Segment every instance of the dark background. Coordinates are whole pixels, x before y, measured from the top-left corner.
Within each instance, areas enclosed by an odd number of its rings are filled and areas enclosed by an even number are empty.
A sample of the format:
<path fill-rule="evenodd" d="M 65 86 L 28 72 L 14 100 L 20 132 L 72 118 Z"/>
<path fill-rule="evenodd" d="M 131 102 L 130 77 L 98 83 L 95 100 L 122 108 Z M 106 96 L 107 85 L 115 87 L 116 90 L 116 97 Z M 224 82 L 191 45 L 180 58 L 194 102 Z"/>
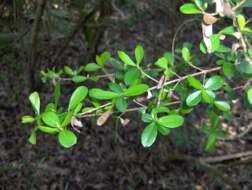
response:
<path fill-rule="evenodd" d="M 94 190 L 159 190 L 163 189 L 178 190 L 185 190 L 252 189 L 252 169 L 251 164 L 241 165 L 237 162 L 230 161 L 209 167 L 201 165 L 197 160 L 202 157 L 223 155 L 250 150 L 251 139 L 248 134 L 245 138 L 233 141 L 222 141 L 218 143 L 214 152 L 206 154 L 203 150 L 206 137 L 200 133 L 192 126 L 197 125 L 202 117 L 200 109 L 195 114 L 190 116 L 185 126 L 175 131 L 168 137 L 160 137 L 150 149 L 144 149 L 140 143 L 140 134 L 143 127 L 137 114 L 126 115 L 132 120 L 128 126 L 123 127 L 115 120 L 111 120 L 101 127 L 97 127 L 94 120 L 83 120 L 84 126 L 79 136 L 77 145 L 70 149 L 64 149 L 60 147 L 55 137 L 42 134 L 38 134 L 37 145 L 30 145 L 27 140 L 32 126 L 22 125 L 20 121 L 22 115 L 32 113 L 28 100 L 28 94 L 34 90 L 40 91 L 42 104 L 51 97 L 52 87 L 51 83 L 43 84 L 40 79 L 39 70 L 49 67 L 62 68 L 66 65 L 76 67 L 93 61 L 96 54 L 109 50 L 115 55 L 117 49 L 122 49 L 131 54 L 136 44 L 140 43 L 144 46 L 146 54 L 146 62 L 152 62 L 166 51 L 171 51 L 171 43 L 174 35 L 180 24 L 191 17 L 180 14 L 177 6 L 186 1 L 164 0 L 96 0 L 90 1 L 74 0 L 70 1 L 56 0 L 47 1 L 42 19 L 39 25 L 37 39 L 33 41 L 32 30 L 36 21 L 36 13 L 40 1 L 12 1 L 0 0 L 0 189 L 7 190 L 18 189 L 49 189 L 76 190 L 81 189 Z M 189 24 L 179 33 L 176 45 L 180 45 L 187 41 L 197 45 L 201 38 L 200 23 L 195 22 Z M 251 119 L 251 113 L 242 107 L 239 101 L 233 104 L 233 113 L 237 115 L 232 124 L 234 126 L 247 126 Z M 71 93 L 75 86 L 67 83 L 63 88 L 62 105 L 66 104 Z M 100 15 L 95 20 L 93 15 Z M 92 12 L 91 16 L 84 12 Z"/>

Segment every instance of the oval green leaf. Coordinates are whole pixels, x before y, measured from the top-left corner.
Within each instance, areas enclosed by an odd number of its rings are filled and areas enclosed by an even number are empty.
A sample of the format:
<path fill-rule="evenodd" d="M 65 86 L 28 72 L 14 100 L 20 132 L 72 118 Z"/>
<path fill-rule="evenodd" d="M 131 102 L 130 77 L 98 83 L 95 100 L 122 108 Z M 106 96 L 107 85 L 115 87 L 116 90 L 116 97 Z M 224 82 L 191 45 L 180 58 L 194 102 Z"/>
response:
<path fill-rule="evenodd" d="M 202 90 L 202 96 L 203 100 L 207 103 L 212 103 L 214 100 L 216 96 L 214 92 L 209 90 Z"/>
<path fill-rule="evenodd" d="M 167 69 L 168 67 L 168 60 L 164 57 L 160 58 L 155 62 L 155 66 L 156 65 L 163 69 Z"/>
<path fill-rule="evenodd" d="M 28 140 L 29 142 L 30 143 L 34 145 L 36 144 L 36 132 L 35 128 L 33 129 L 32 130 Z"/>
<path fill-rule="evenodd" d="M 198 14 L 202 13 L 201 11 L 195 4 L 191 3 L 187 3 L 183 5 L 180 7 L 180 12 L 182 12 L 184 14 Z"/>
<path fill-rule="evenodd" d="M 89 96 L 96 99 L 101 100 L 108 100 L 113 99 L 119 96 L 120 95 L 114 92 L 109 91 L 105 91 L 101 89 L 97 88 L 93 88 L 95 89 L 91 89 L 89 93 Z"/>
<path fill-rule="evenodd" d="M 202 91 L 197 91 L 193 93 L 188 96 L 186 100 L 186 104 L 191 107 L 194 106 L 195 106 L 200 103 L 201 99 L 202 99 L 201 92 Z"/>
<path fill-rule="evenodd" d="M 150 124 L 146 127 L 145 128 L 142 133 L 141 136 L 141 141 L 142 145 L 146 148 L 151 146 L 155 141 L 157 136 L 157 127 L 155 123 L 154 122 Z"/>
<path fill-rule="evenodd" d="M 224 84 L 224 79 L 220 76 L 216 75 L 208 79 L 204 86 L 206 89 L 211 90 L 217 90 L 223 86 Z"/>
<path fill-rule="evenodd" d="M 72 131 L 68 130 L 63 130 L 65 131 L 61 131 L 58 136 L 58 140 L 61 145 L 66 148 L 69 148 L 76 144 L 77 140 L 77 137 L 76 136 Z"/>
<path fill-rule="evenodd" d="M 178 115 L 170 115 L 161 117 L 158 119 L 158 123 L 164 127 L 169 128 L 176 128 L 181 126 L 181 124 L 182 126 L 184 122 L 184 118 L 182 116 Z"/>
<path fill-rule="evenodd" d="M 200 81 L 195 78 L 196 77 L 191 76 L 190 75 L 187 79 L 189 83 L 189 85 L 199 90 L 202 90 L 203 88 L 203 86 Z"/>
<path fill-rule="evenodd" d="M 127 100 L 122 97 L 117 97 L 115 101 L 115 103 L 117 110 L 121 112 L 125 112 L 127 110 L 128 104 Z"/>
<path fill-rule="evenodd" d="M 72 77 L 72 81 L 75 83 L 79 83 L 83 82 L 88 78 L 84 76 L 77 75 L 77 76 Z"/>
<path fill-rule="evenodd" d="M 22 123 L 24 124 L 29 123 L 33 123 L 35 120 L 35 118 L 31 116 L 27 115 L 28 116 L 23 116 L 22 119 Z"/>
<path fill-rule="evenodd" d="M 182 50 L 182 56 L 185 62 L 190 62 L 191 58 L 191 55 L 189 49 L 187 47 L 183 47 Z"/>
<path fill-rule="evenodd" d="M 137 47 L 135 49 L 135 56 L 137 65 L 139 65 L 142 61 L 144 57 L 144 50 L 142 46 L 141 45 L 137 45 Z"/>
<path fill-rule="evenodd" d="M 70 99 L 69 103 L 68 110 L 74 110 L 79 104 L 80 103 L 84 100 L 87 95 L 88 91 L 87 87 L 83 86 L 81 86 L 77 88 L 73 93 Z"/>
<path fill-rule="evenodd" d="M 136 66 L 136 65 L 132 60 L 126 53 L 122 51 L 118 51 L 118 55 L 121 60 L 122 60 L 125 65 Z"/>
<path fill-rule="evenodd" d="M 43 113 L 42 118 L 43 122 L 49 126 L 54 127 L 55 127 L 55 128 L 60 126 L 60 120 L 58 116 L 55 112 L 45 112 L 47 113 Z"/>
<path fill-rule="evenodd" d="M 137 96 L 142 94 L 146 92 L 147 92 L 147 91 L 149 88 L 149 86 L 145 84 L 140 84 L 132 86 L 124 91 L 123 96 L 129 97 L 132 96 Z"/>
<path fill-rule="evenodd" d="M 46 133 L 50 134 L 54 134 L 60 131 L 59 130 L 58 128 L 47 127 L 45 126 L 38 126 L 38 129 L 43 132 Z"/>
<path fill-rule="evenodd" d="M 247 97 L 250 104 L 252 105 L 252 87 L 250 87 L 247 92 Z"/>
<path fill-rule="evenodd" d="M 230 111 L 230 109 L 231 109 L 229 104 L 227 102 L 223 101 L 215 101 L 214 104 L 218 109 L 224 112 Z"/>
<path fill-rule="evenodd" d="M 39 115 L 40 111 L 40 98 L 38 92 L 32 92 L 34 93 L 30 94 L 29 99 L 36 114 Z"/>
<path fill-rule="evenodd" d="M 94 72 L 101 68 L 101 66 L 97 64 L 93 63 L 90 63 L 85 66 L 85 71 L 90 72 Z"/>
<path fill-rule="evenodd" d="M 134 68 L 130 68 L 126 73 L 124 76 L 124 80 L 125 84 L 129 86 L 132 85 L 136 84 L 138 82 L 141 75 L 140 71 L 138 69 Z"/>

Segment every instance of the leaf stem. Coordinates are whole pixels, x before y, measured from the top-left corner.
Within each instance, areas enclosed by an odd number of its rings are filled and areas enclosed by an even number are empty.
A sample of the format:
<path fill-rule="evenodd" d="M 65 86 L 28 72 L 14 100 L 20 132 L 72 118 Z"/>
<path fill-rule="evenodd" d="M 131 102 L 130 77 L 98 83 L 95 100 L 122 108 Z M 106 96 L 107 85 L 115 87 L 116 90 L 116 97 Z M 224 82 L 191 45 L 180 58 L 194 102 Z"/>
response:
<path fill-rule="evenodd" d="M 200 72 L 195 73 L 186 75 L 180 78 L 169 81 L 164 83 L 164 86 L 175 83 L 181 81 L 185 80 L 190 76 L 196 76 L 209 73 L 218 71 L 222 68 L 220 67 L 216 67 L 209 69 L 200 71 Z M 148 90 L 152 91 L 158 89 L 158 85 L 152 87 Z"/>

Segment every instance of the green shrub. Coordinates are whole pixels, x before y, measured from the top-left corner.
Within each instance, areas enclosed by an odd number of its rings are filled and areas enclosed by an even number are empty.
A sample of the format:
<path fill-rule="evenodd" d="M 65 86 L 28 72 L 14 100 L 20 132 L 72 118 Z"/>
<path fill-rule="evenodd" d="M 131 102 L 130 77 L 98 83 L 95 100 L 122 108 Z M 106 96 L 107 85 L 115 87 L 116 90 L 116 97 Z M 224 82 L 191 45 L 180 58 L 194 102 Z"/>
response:
<path fill-rule="evenodd" d="M 41 72 L 43 81 L 52 80 L 54 85 L 54 99 L 46 105 L 45 109 L 41 109 L 39 93 L 33 92 L 29 98 L 36 116 L 23 116 L 22 123 L 34 123 L 29 142 L 36 145 L 36 135 L 39 131 L 45 133 L 58 135 L 58 141 L 63 147 L 68 148 L 76 144 L 77 138 L 72 129 L 82 128 L 81 118 L 88 117 L 97 117 L 97 125 L 103 125 L 112 114 L 119 116 L 124 125 L 126 121 L 118 115 L 128 112 L 137 111 L 141 114 L 141 120 L 147 125 L 142 131 L 141 140 L 143 147 L 150 147 L 155 141 L 158 135 L 167 135 L 176 128 L 185 125 L 187 115 L 193 113 L 196 108 L 202 104 L 206 105 L 210 123 L 203 126 L 202 130 L 208 137 L 205 150 L 211 150 L 219 137 L 223 136 L 223 132 L 220 119 L 224 114 L 231 113 L 231 108 L 232 92 L 238 87 L 229 82 L 234 80 L 236 84 L 243 84 L 237 88 L 243 89 L 245 102 L 252 105 L 252 88 L 250 84 L 252 73 L 252 51 L 250 43 L 252 30 L 249 26 L 249 22 L 242 13 L 243 8 L 252 6 L 250 1 L 216 1 L 216 12 L 208 13 L 208 5 L 213 3 L 206 0 L 196 0 L 180 6 L 180 11 L 185 14 L 194 14 L 202 20 L 202 41 L 198 44 L 184 43 L 183 47 L 175 49 L 173 45 L 172 52 L 168 52 L 149 65 L 144 64 L 144 48 L 139 44 L 135 49 L 134 58 L 123 51 L 117 51 L 118 59 L 113 57 L 107 51 L 97 56 L 95 63 L 90 63 L 75 70 L 66 66 L 63 70 L 55 71 L 54 69 Z M 63 81 L 71 81 L 78 86 L 69 99 L 68 109 L 64 109 L 59 103 L 61 88 Z M 222 19 L 230 19 L 234 25 L 222 27 L 219 31 L 213 31 L 213 25 L 218 25 Z M 87 81 L 95 81 L 98 85 L 93 88 L 88 87 Z M 214 61 L 211 65 L 207 59 L 209 53 Z M 107 72 L 110 67 L 115 68 L 113 73 Z M 233 39 L 226 44 L 225 38 Z M 105 86 L 99 81 L 108 81 Z M 230 43 L 230 47 L 224 45 Z"/>

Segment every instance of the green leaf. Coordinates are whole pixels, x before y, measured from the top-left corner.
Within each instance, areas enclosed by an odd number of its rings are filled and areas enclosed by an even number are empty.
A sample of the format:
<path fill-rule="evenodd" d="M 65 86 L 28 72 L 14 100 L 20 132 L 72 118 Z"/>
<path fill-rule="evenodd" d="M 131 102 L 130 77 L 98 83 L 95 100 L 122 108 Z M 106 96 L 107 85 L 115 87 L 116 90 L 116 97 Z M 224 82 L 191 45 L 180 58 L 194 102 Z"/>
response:
<path fill-rule="evenodd" d="M 159 113 L 170 113 L 170 109 L 168 107 L 164 106 L 158 106 L 160 107 L 156 107 L 151 110 L 151 114 L 153 118 L 156 118 L 157 117 Z"/>
<path fill-rule="evenodd" d="M 202 40 L 200 43 L 200 49 L 203 54 L 206 54 L 207 52 L 207 48 L 204 42 Z"/>
<path fill-rule="evenodd" d="M 119 73 L 121 70 L 124 70 L 124 65 L 121 64 L 121 62 L 114 58 L 110 58 L 110 64 L 117 70 L 118 70 Z"/>
<path fill-rule="evenodd" d="M 224 62 L 222 67 L 224 75 L 228 77 L 229 78 L 235 77 L 234 76 L 235 72 L 235 68 L 234 65 L 231 64 L 227 62 Z"/>
<path fill-rule="evenodd" d="M 191 3 L 187 3 L 183 5 L 180 7 L 180 12 L 184 14 L 198 14 L 202 13 L 201 11 L 195 4 Z"/>
<path fill-rule="evenodd" d="M 142 46 L 141 45 L 137 45 L 137 47 L 135 49 L 135 56 L 137 65 L 139 65 L 142 61 L 144 57 L 144 50 Z"/>
<path fill-rule="evenodd" d="M 217 108 L 224 112 L 230 111 L 230 109 L 231 109 L 229 104 L 227 102 L 223 101 L 215 101 L 214 104 Z"/>
<path fill-rule="evenodd" d="M 138 69 L 134 68 L 130 68 L 126 73 L 124 77 L 124 80 L 125 84 L 129 86 L 134 85 L 138 82 L 141 75 L 140 71 Z"/>
<path fill-rule="evenodd" d="M 66 127 L 69 123 L 70 125 L 71 120 L 73 116 L 73 112 L 70 111 L 70 112 L 65 113 L 62 124 L 62 127 Z"/>
<path fill-rule="evenodd" d="M 68 110 L 74 110 L 78 105 L 80 103 L 85 99 L 88 93 L 88 91 L 87 87 L 83 86 L 81 86 L 77 88 L 73 93 L 70 99 L 69 103 Z"/>
<path fill-rule="evenodd" d="M 152 116 L 149 114 L 144 114 L 146 113 L 142 114 L 141 119 L 143 122 L 148 123 L 152 122 L 153 120 Z"/>
<path fill-rule="evenodd" d="M 220 76 L 216 75 L 208 79 L 204 86 L 206 88 L 204 89 L 213 90 L 217 90 L 223 86 L 224 84 L 224 79 Z"/>
<path fill-rule="evenodd" d="M 108 59 L 109 60 L 111 56 L 110 52 L 107 51 L 103 52 L 100 56 L 96 56 L 96 62 L 99 66 L 103 66 L 107 61 L 108 63 Z"/>
<path fill-rule="evenodd" d="M 29 143 L 33 144 L 34 146 L 36 143 L 36 130 L 34 129 L 32 129 L 29 139 L 28 138 Z"/>
<path fill-rule="evenodd" d="M 40 113 L 40 98 L 38 92 L 32 92 L 34 93 L 30 94 L 29 99 L 36 114 L 39 115 Z"/>
<path fill-rule="evenodd" d="M 164 57 L 160 58 L 155 62 L 155 66 L 156 65 L 163 69 L 167 69 L 168 67 L 168 60 Z"/>
<path fill-rule="evenodd" d="M 146 127 L 144 129 L 141 135 L 141 141 L 142 145 L 146 148 L 151 146 L 155 141 L 157 136 L 157 127 L 155 123 L 154 122 L 150 124 Z"/>
<path fill-rule="evenodd" d="M 250 87 L 247 92 L 247 97 L 250 104 L 252 105 L 252 87 Z"/>
<path fill-rule="evenodd" d="M 246 20 L 244 16 L 242 15 L 238 15 L 237 18 L 238 25 L 241 31 L 243 31 L 246 26 Z"/>
<path fill-rule="evenodd" d="M 64 147 L 66 148 L 70 148 L 71 147 L 77 143 L 77 138 L 76 136 L 72 131 L 68 130 L 64 130 L 60 132 L 58 136 L 59 143 Z"/>
<path fill-rule="evenodd" d="M 56 128 L 48 127 L 44 126 L 38 126 L 38 129 L 43 132 L 50 134 L 54 134 L 60 131 L 58 130 L 60 129 Z"/>
<path fill-rule="evenodd" d="M 57 108 L 61 93 L 61 90 L 60 81 L 57 81 L 55 86 L 54 89 L 54 104 L 56 108 Z"/>
<path fill-rule="evenodd" d="M 182 50 L 182 56 L 185 62 L 190 62 L 191 58 L 191 55 L 189 49 L 187 47 L 183 47 Z"/>
<path fill-rule="evenodd" d="M 113 99 L 119 96 L 119 94 L 114 92 L 109 91 L 105 91 L 101 89 L 97 88 L 93 88 L 95 89 L 91 89 L 89 93 L 89 96 L 96 99 L 101 100 L 108 100 Z"/>
<path fill-rule="evenodd" d="M 149 86 L 145 84 L 137 84 L 139 85 L 135 85 L 130 87 L 123 92 L 123 96 L 129 97 L 132 96 L 137 96 L 142 94 L 146 92 L 147 92 L 147 91 L 149 88 Z"/>
<path fill-rule="evenodd" d="M 238 70 L 242 73 L 248 74 L 252 74 L 252 67 L 250 63 L 249 65 L 249 62 L 245 60 L 243 61 L 241 61 L 237 66 Z"/>
<path fill-rule="evenodd" d="M 157 122 L 164 127 L 171 128 L 176 128 L 181 126 L 181 124 L 182 126 L 184 122 L 184 118 L 182 116 L 178 115 L 167 115 L 169 116 L 164 116 L 159 118 Z"/>
<path fill-rule="evenodd" d="M 111 89 L 114 93 L 115 92 L 119 94 L 123 92 L 123 90 L 121 86 L 119 84 L 115 83 L 109 83 L 109 86 L 108 84 L 110 91 Z"/>
<path fill-rule="evenodd" d="M 187 79 L 189 83 L 189 85 L 199 90 L 202 90 L 203 88 L 203 86 L 200 81 L 195 78 L 196 77 L 191 76 L 190 75 Z"/>
<path fill-rule="evenodd" d="M 169 65 L 170 64 L 172 66 L 174 66 L 174 58 L 172 53 L 170 52 L 166 52 L 164 55 L 164 56 L 167 60 Z"/>
<path fill-rule="evenodd" d="M 77 75 L 77 76 L 72 77 L 72 81 L 76 83 L 80 83 L 85 81 L 86 80 L 88 79 L 84 76 Z"/>
<path fill-rule="evenodd" d="M 248 54 L 251 59 L 252 57 L 252 49 L 249 48 L 248 50 Z"/>
<path fill-rule="evenodd" d="M 75 115 L 76 114 L 80 112 L 83 105 L 82 101 L 81 103 L 78 104 L 73 111 Z"/>
<path fill-rule="evenodd" d="M 171 131 L 170 128 L 165 127 L 160 125 L 158 125 L 158 129 L 159 133 L 163 135 L 164 136 L 168 135 L 170 132 Z"/>
<path fill-rule="evenodd" d="M 202 97 L 204 101 L 210 104 L 213 103 L 213 102 L 215 98 L 215 93 L 213 91 L 207 90 L 203 90 L 201 91 L 202 93 Z"/>
<path fill-rule="evenodd" d="M 227 53 L 231 52 L 231 49 L 230 48 L 225 46 L 221 44 L 220 45 L 219 47 L 216 51 L 216 52 L 221 53 Z"/>
<path fill-rule="evenodd" d="M 90 63 L 85 66 L 85 71 L 90 72 L 94 72 L 101 68 L 101 66 L 97 64 L 93 63 Z"/>
<path fill-rule="evenodd" d="M 125 65 L 136 66 L 136 65 L 132 60 L 126 53 L 122 51 L 118 51 L 118 55 L 121 60 L 122 60 Z"/>
<path fill-rule="evenodd" d="M 60 127 L 60 120 L 58 116 L 55 112 L 46 112 L 42 114 L 42 118 L 43 122 L 49 126 L 53 127 L 57 128 L 55 127 Z"/>
<path fill-rule="evenodd" d="M 220 34 L 231 35 L 235 32 L 235 30 L 233 26 L 228 26 L 230 27 L 226 27 L 219 32 Z"/>
<path fill-rule="evenodd" d="M 194 92 L 188 96 L 186 100 L 186 104 L 191 107 L 195 106 L 200 103 L 202 98 L 201 93 L 201 91 L 197 91 L 195 92 Z"/>
<path fill-rule="evenodd" d="M 211 134 L 210 134 L 208 138 L 206 148 L 205 146 L 205 151 L 209 151 L 208 152 L 212 151 L 217 141 L 217 138 L 215 133 Z"/>
<path fill-rule="evenodd" d="M 46 106 L 44 113 L 45 112 L 56 112 L 56 108 L 54 103 L 48 103 Z"/>
<path fill-rule="evenodd" d="M 27 115 L 25 116 L 23 116 L 22 119 L 22 123 L 24 124 L 29 123 L 33 123 L 35 120 L 35 118 L 31 116 Z"/>
<path fill-rule="evenodd" d="M 115 104 L 118 111 L 123 112 L 125 112 L 127 109 L 128 105 L 127 100 L 122 97 L 117 97 L 115 100 Z"/>
<path fill-rule="evenodd" d="M 69 75 L 74 75 L 75 74 L 73 70 L 68 66 L 65 66 L 64 68 L 64 72 Z"/>
<path fill-rule="evenodd" d="M 209 38 L 211 41 L 211 45 L 212 45 L 211 49 L 211 53 L 219 50 L 221 43 L 220 44 L 220 39 L 218 34 L 213 34 L 215 35 L 211 35 Z"/>

